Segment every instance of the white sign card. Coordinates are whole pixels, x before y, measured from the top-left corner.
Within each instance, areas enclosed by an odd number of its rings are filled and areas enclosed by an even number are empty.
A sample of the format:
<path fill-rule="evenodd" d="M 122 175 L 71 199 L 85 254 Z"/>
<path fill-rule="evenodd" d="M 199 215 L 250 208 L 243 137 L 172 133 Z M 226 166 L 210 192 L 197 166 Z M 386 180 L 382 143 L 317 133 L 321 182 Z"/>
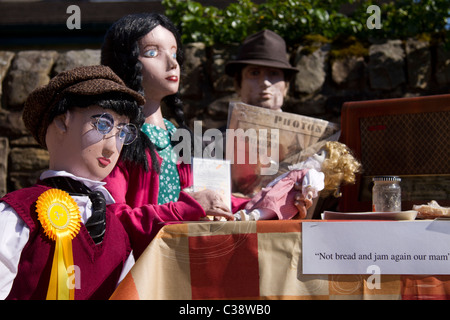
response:
<path fill-rule="evenodd" d="M 302 222 L 302 257 L 304 274 L 363 274 L 372 273 L 372 270 L 378 270 L 380 274 L 422 275 L 431 274 L 435 275 L 450 274 L 450 221 L 438 220 L 425 220 L 421 221 L 353 221 L 331 222 Z"/>
<path fill-rule="evenodd" d="M 222 197 L 224 203 L 228 204 L 231 210 L 231 188 L 230 165 L 230 160 L 224 160 L 204 158 L 199 158 L 193 157 L 193 183 L 194 191 L 198 191 L 206 189 L 212 190 L 218 192 Z"/>

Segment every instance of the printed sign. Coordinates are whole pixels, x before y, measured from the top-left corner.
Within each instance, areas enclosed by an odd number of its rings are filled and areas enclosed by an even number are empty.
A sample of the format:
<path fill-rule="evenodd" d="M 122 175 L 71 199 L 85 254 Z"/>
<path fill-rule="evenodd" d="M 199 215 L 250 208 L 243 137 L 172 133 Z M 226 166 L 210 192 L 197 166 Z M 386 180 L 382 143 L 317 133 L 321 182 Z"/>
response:
<path fill-rule="evenodd" d="M 450 274 L 450 221 L 436 220 L 425 220 L 421 221 L 382 221 L 302 222 L 302 248 L 303 274 L 366 274 L 375 267 L 382 274 L 423 275 L 430 274 L 437 275 Z"/>

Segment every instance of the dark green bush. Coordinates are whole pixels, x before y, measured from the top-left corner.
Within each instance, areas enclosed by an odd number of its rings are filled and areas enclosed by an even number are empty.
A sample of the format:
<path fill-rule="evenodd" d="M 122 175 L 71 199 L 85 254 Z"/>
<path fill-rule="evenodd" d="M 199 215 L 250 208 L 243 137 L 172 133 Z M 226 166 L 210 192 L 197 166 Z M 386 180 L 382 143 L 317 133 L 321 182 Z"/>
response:
<path fill-rule="evenodd" d="M 219 43 L 223 44 L 240 43 L 246 36 L 265 28 L 275 31 L 285 39 L 288 45 L 294 45 L 300 42 L 306 35 L 317 34 L 331 40 L 335 40 L 344 35 L 353 37 L 361 41 L 365 41 L 370 38 L 376 39 L 391 38 L 403 39 L 426 34 L 430 37 L 450 42 L 449 38 L 450 0 L 399 0 L 380 5 L 382 29 L 369 29 L 365 24 L 371 14 L 367 12 L 367 7 L 377 1 L 333 0 L 320 1 L 316 0 L 269 0 L 258 5 L 249 0 L 239 0 L 229 4 L 224 10 L 213 6 L 204 6 L 198 2 L 187 0 L 163 0 L 162 2 L 166 9 L 166 15 L 179 26 L 182 32 L 182 39 L 184 43 L 201 41 L 209 45 Z M 355 9 L 348 16 L 341 13 L 341 7 L 346 4 L 354 4 Z"/>

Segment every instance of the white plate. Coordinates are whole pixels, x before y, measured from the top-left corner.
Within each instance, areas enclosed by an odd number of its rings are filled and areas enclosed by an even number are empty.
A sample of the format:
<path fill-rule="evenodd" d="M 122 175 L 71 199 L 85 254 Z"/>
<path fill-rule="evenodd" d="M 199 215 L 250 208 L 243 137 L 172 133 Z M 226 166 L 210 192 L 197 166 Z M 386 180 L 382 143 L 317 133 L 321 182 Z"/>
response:
<path fill-rule="evenodd" d="M 322 215 L 322 220 L 343 220 L 341 219 L 348 220 L 415 220 L 417 215 L 417 211 L 413 210 L 408 211 L 386 212 L 355 212 L 349 213 L 339 212 L 325 211 Z"/>

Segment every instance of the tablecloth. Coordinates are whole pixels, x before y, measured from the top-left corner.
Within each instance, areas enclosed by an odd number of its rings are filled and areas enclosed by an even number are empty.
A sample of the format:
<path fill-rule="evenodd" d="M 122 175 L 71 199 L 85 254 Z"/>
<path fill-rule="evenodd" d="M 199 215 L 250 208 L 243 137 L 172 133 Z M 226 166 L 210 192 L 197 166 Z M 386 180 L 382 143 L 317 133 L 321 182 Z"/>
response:
<path fill-rule="evenodd" d="M 431 275 L 412 276 L 408 275 L 380 275 L 376 286 L 371 275 L 307 275 L 302 273 L 301 244 L 302 221 L 298 220 L 285 220 L 287 221 L 207 222 L 172 224 L 164 226 L 147 248 L 113 294 L 110 299 L 293 299 L 450 299 L 450 276 L 444 275 L 435 276 Z"/>

